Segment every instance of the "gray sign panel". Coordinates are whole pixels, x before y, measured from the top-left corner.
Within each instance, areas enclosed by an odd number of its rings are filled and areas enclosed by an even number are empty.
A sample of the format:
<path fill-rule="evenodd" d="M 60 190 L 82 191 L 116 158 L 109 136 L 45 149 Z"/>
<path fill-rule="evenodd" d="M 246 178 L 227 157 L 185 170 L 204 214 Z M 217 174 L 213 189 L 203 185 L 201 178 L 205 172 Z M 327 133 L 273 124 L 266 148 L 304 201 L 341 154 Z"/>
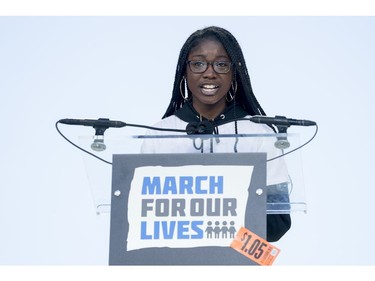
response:
<path fill-rule="evenodd" d="M 254 166 L 250 182 L 244 218 L 245 218 L 244 226 L 261 237 L 266 238 L 266 153 L 217 153 L 215 154 L 121 154 L 113 155 L 112 186 L 111 211 L 110 240 L 109 265 L 255 265 L 255 263 L 230 247 L 215 246 L 185 247 L 181 248 L 171 247 L 161 247 L 155 240 L 155 246 L 144 248 L 128 250 L 129 219 L 133 215 L 128 210 L 130 190 L 136 168 L 148 166 L 177 167 L 191 165 L 203 165 L 208 167 L 220 165 L 227 166 Z"/>

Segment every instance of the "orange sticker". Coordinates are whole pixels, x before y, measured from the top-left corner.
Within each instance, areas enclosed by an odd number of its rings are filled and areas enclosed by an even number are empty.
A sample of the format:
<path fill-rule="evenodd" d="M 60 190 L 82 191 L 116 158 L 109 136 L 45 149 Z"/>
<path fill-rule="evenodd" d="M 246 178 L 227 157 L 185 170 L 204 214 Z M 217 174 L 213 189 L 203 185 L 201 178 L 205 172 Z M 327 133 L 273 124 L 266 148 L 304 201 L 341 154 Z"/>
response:
<path fill-rule="evenodd" d="M 237 233 L 235 237 L 230 246 L 235 250 L 257 263 L 261 265 L 272 265 L 272 264 L 280 252 L 280 249 L 272 245 L 267 241 L 249 230 L 243 227 L 241 227 Z"/>

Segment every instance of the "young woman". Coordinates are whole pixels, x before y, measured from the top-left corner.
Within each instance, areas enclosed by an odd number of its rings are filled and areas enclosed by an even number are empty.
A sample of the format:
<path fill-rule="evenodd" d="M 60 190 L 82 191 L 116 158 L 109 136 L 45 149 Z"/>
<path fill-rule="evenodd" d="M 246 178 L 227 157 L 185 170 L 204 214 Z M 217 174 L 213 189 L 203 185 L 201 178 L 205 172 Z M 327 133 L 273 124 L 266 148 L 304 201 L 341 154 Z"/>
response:
<path fill-rule="evenodd" d="M 156 139 L 145 141 L 141 151 L 145 153 L 166 152 L 186 153 L 197 152 L 205 153 L 226 152 L 260 152 L 267 147 L 267 155 L 269 159 L 280 155 L 280 151 L 276 149 L 266 141 L 260 140 L 250 143 L 242 143 L 237 139 L 233 141 L 219 139 L 220 134 L 271 134 L 276 132 L 267 125 L 237 119 L 258 115 L 265 115 L 264 111 L 258 102 L 252 90 L 250 80 L 242 50 L 234 36 L 225 29 L 215 26 L 211 26 L 195 32 L 187 39 L 180 52 L 176 70 L 171 100 L 163 117 L 154 127 L 167 129 L 172 128 L 180 130 L 197 131 L 218 135 L 217 141 L 196 141 L 192 144 L 185 139 L 176 139 L 172 145 Z M 291 227 L 291 219 L 289 214 L 267 214 L 267 240 L 271 242 L 279 240 Z M 275 186 L 289 181 L 287 170 L 282 158 L 267 162 L 267 186 Z M 165 132 L 152 130 L 151 135 L 165 134 Z M 181 133 L 186 135 L 186 131 Z"/>

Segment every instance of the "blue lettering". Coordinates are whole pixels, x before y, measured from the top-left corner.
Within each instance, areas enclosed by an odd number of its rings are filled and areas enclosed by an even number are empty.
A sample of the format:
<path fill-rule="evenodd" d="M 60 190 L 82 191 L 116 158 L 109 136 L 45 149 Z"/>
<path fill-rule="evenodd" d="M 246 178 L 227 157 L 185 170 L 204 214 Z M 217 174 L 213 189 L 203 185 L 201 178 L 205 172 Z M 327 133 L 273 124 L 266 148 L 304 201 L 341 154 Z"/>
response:
<path fill-rule="evenodd" d="M 172 221 L 171 220 L 169 230 L 168 227 L 168 223 L 169 222 L 165 221 L 160 222 L 162 223 L 163 237 L 166 239 L 173 239 L 173 234 L 175 229 L 176 223 L 176 221 Z"/>
<path fill-rule="evenodd" d="M 207 190 L 202 189 L 202 182 L 207 180 L 207 176 L 199 176 L 197 177 L 196 178 L 196 186 L 195 190 L 196 194 L 207 194 Z"/>
<path fill-rule="evenodd" d="M 142 221 L 141 224 L 141 240 L 149 240 L 153 239 L 153 236 L 149 234 L 147 234 L 147 223 L 146 221 Z"/>
<path fill-rule="evenodd" d="M 203 225 L 203 221 L 192 221 L 191 224 L 191 230 L 195 232 L 195 234 L 192 234 L 191 237 L 193 239 L 202 239 L 203 237 L 204 232 L 203 231 L 199 226 L 201 226 Z"/>
<path fill-rule="evenodd" d="M 178 225 L 177 239 L 189 239 L 189 235 L 187 234 L 189 231 L 189 226 L 190 222 L 188 221 L 180 221 L 179 220 Z"/>
<path fill-rule="evenodd" d="M 184 176 L 180 177 L 180 191 L 179 189 L 180 194 L 193 194 L 193 177 L 191 176 Z"/>
<path fill-rule="evenodd" d="M 177 186 L 175 177 L 166 177 L 165 179 L 163 191 L 163 194 L 177 194 Z"/>
<path fill-rule="evenodd" d="M 190 239 L 202 239 L 204 234 L 204 233 L 201 227 L 203 225 L 203 221 L 157 221 L 152 222 L 141 221 L 141 235 L 140 240 L 155 240 L 164 239 L 168 240 L 173 239 L 183 239 L 181 240 Z M 147 233 L 147 228 L 148 224 L 153 224 L 153 230 L 149 231 L 153 233 Z M 190 236 L 189 232 L 193 233 Z"/>
<path fill-rule="evenodd" d="M 215 177 L 214 176 L 210 176 L 210 180 L 209 193 L 212 194 L 223 194 L 223 176 L 219 176 L 217 177 L 217 181 L 215 181 Z M 215 190 L 216 189 L 218 190 Z"/>
<path fill-rule="evenodd" d="M 142 191 L 142 195 L 147 194 L 161 194 L 161 190 L 160 177 L 153 177 L 151 182 L 151 178 L 149 177 L 145 177 L 143 178 Z"/>
<path fill-rule="evenodd" d="M 178 178 L 170 176 L 165 177 L 163 186 L 161 182 L 161 178 L 157 176 L 158 177 L 144 177 L 142 185 L 142 195 L 151 194 L 151 195 L 155 194 L 159 195 L 164 194 L 223 194 L 223 176 L 199 176 L 195 177 L 187 176 L 182 176 Z M 177 182 L 179 185 L 178 187 Z"/>

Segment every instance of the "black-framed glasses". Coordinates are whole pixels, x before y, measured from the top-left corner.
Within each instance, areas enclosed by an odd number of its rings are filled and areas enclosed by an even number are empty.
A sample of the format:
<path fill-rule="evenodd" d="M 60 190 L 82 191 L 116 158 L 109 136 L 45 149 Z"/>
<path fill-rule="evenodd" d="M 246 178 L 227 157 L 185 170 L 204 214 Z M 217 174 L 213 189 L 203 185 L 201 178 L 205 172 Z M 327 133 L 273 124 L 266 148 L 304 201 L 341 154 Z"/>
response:
<path fill-rule="evenodd" d="M 187 63 L 190 69 L 193 73 L 203 73 L 207 70 L 209 65 L 211 65 L 216 73 L 221 74 L 225 74 L 229 72 L 231 70 L 232 62 L 224 61 L 216 61 L 212 62 L 200 61 L 187 61 Z"/>

